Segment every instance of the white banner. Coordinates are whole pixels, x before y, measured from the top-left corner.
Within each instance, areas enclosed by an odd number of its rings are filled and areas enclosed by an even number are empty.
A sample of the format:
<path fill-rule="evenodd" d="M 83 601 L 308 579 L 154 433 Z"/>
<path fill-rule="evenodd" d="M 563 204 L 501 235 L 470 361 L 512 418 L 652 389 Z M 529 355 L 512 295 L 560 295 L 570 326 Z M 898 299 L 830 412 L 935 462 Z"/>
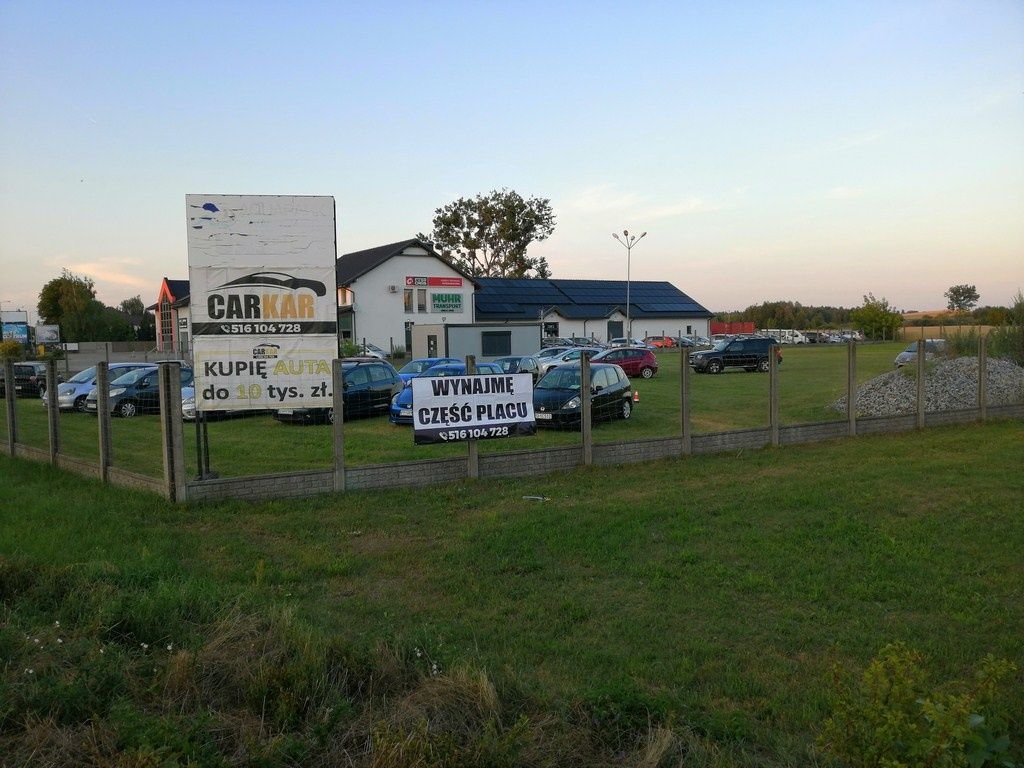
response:
<path fill-rule="evenodd" d="M 197 406 L 200 410 L 231 410 L 257 408 L 331 407 L 332 403 L 331 362 L 337 355 L 337 308 L 334 198 L 328 197 L 186 195 L 190 288 L 190 307 Z"/>
<path fill-rule="evenodd" d="M 414 442 L 420 444 L 452 442 L 470 439 L 485 439 L 534 434 L 536 429 L 533 407 L 533 379 L 530 373 L 437 377 L 419 377 L 412 379 Z"/>

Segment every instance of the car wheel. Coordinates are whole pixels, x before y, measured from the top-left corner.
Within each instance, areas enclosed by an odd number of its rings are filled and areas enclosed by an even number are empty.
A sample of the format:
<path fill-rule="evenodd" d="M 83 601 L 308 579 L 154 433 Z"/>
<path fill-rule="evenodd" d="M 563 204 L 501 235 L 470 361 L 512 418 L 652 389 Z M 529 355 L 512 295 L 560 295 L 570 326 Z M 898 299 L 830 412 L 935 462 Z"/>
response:
<path fill-rule="evenodd" d="M 86 396 L 83 395 L 77 398 L 74 402 L 74 409 L 79 412 L 86 412 Z"/>
<path fill-rule="evenodd" d="M 651 379 L 654 375 L 654 370 L 649 367 L 645 367 L 641 369 L 641 377 L 645 379 Z"/>
<path fill-rule="evenodd" d="M 717 374 L 722 373 L 723 367 L 721 362 L 717 360 L 713 360 L 708 363 L 707 369 L 708 373 Z"/>
<path fill-rule="evenodd" d="M 768 372 L 770 367 L 769 359 L 764 359 L 759 362 L 758 367 L 759 372 Z"/>
<path fill-rule="evenodd" d="M 136 404 L 132 401 L 123 401 L 118 407 L 117 411 L 119 416 L 123 418 L 133 418 L 138 412 Z"/>
<path fill-rule="evenodd" d="M 621 416 L 622 420 L 627 420 L 631 418 L 633 404 L 631 400 L 627 399 L 623 399 L 622 403 Z"/>

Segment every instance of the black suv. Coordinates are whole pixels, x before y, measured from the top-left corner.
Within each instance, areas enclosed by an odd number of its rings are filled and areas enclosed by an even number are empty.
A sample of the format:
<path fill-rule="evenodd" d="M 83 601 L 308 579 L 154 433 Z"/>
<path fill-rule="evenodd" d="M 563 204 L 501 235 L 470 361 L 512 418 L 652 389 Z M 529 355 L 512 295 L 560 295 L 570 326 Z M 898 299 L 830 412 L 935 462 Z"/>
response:
<path fill-rule="evenodd" d="M 375 358 L 363 357 L 359 358 L 343 358 L 342 363 L 344 416 L 345 420 L 359 416 L 385 415 L 390 407 L 392 397 L 403 389 L 404 385 L 396 370 L 388 362 Z M 309 424 L 334 422 L 334 408 L 292 408 L 275 410 L 274 417 L 277 421 Z"/>
<path fill-rule="evenodd" d="M 23 397 L 40 397 L 45 395 L 46 383 L 46 365 L 42 362 L 34 361 L 30 362 L 22 362 L 13 364 L 16 396 Z M 0 395 L 5 395 L 5 384 L 3 380 L 4 372 L 0 367 Z M 62 384 L 64 378 L 58 374 L 57 381 Z"/>
<path fill-rule="evenodd" d="M 769 357 L 772 347 L 776 346 L 777 361 L 780 365 L 783 357 L 777 348 L 777 343 L 774 339 L 762 337 L 745 337 L 724 340 L 716 342 L 712 349 L 693 353 L 690 357 L 690 365 L 696 372 L 717 374 L 729 367 L 741 367 L 749 372 L 758 371 L 767 372 L 769 368 Z"/>

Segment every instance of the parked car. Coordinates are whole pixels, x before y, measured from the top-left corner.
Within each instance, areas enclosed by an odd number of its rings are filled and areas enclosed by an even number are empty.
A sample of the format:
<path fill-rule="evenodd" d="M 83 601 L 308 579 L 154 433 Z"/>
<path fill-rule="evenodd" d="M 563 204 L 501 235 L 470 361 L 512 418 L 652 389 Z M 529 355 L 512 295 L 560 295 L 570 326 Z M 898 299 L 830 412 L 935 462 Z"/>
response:
<path fill-rule="evenodd" d="M 718 374 L 730 367 L 741 367 L 750 372 L 757 371 L 767 372 L 769 368 L 769 357 L 772 347 L 776 345 L 775 339 L 767 338 L 748 337 L 719 341 L 709 350 L 695 352 L 690 357 L 690 365 L 696 372 Z M 778 364 L 782 363 L 782 353 L 776 350 Z"/>
<path fill-rule="evenodd" d="M 28 362 L 20 362 L 13 365 L 15 396 L 24 397 L 37 397 L 45 395 L 46 385 L 46 363 L 39 361 L 32 361 Z M 4 372 L 0 366 L 0 396 L 5 396 Z M 63 382 L 63 377 L 58 373 L 58 383 Z"/>
<path fill-rule="evenodd" d="M 542 348 L 557 347 L 569 347 L 573 346 L 572 340 L 560 337 L 552 337 L 545 337 L 542 341 Z"/>
<path fill-rule="evenodd" d="M 606 350 L 590 358 L 592 363 L 606 363 L 620 366 L 628 376 L 638 376 L 645 379 L 651 379 L 658 371 L 658 359 L 650 349 L 626 348 Z"/>
<path fill-rule="evenodd" d="M 539 361 L 542 374 L 559 365 L 578 362 L 584 354 L 589 359 L 604 350 L 594 347 L 576 347 L 564 352 L 563 354 L 551 356 L 544 358 Z"/>
<path fill-rule="evenodd" d="M 87 397 L 96 385 L 96 368 L 93 366 L 82 371 L 58 386 L 58 409 L 63 410 L 75 410 L 85 412 Z M 153 363 L 133 362 L 131 363 L 111 363 L 108 367 L 108 381 L 112 382 L 116 379 L 138 369 L 152 367 Z"/>
<path fill-rule="evenodd" d="M 532 373 L 535 382 L 540 374 L 540 365 L 537 359 L 531 356 L 512 356 L 498 358 L 492 362 L 498 365 L 504 373 Z"/>
<path fill-rule="evenodd" d="M 549 427 L 578 427 L 581 420 L 581 367 L 577 364 L 556 367 L 544 375 L 534 388 L 534 413 L 538 426 Z M 627 419 L 631 417 L 634 405 L 630 382 L 624 371 L 618 365 L 597 363 L 591 366 L 591 408 L 592 418 L 595 422 L 615 418 Z"/>
<path fill-rule="evenodd" d="M 413 403 L 413 388 L 411 383 L 392 397 L 390 404 L 389 421 L 394 424 L 411 425 L 413 421 L 412 415 Z M 466 367 L 464 363 L 456 361 L 452 363 L 443 363 L 433 367 L 421 374 L 422 378 L 441 376 L 466 376 Z M 482 362 L 476 364 L 476 374 L 503 374 L 502 366 L 495 362 Z"/>
<path fill-rule="evenodd" d="M 575 347 L 601 347 L 605 346 L 601 342 L 597 342 L 595 339 L 586 337 L 578 337 L 574 336 L 569 338 L 571 345 Z"/>
<path fill-rule="evenodd" d="M 402 390 L 404 385 L 397 371 L 388 362 L 368 357 L 342 359 L 344 419 L 378 415 L 386 412 L 393 396 Z M 334 423 L 334 408 L 288 408 L 278 409 L 273 413 L 277 421 L 303 424 Z"/>
<path fill-rule="evenodd" d="M 649 336 L 646 340 L 646 346 L 657 348 L 671 348 L 676 347 L 679 345 L 675 338 L 668 336 Z"/>
<path fill-rule="evenodd" d="M 570 345 L 563 346 L 546 347 L 535 353 L 532 356 L 537 359 L 539 363 L 542 363 L 545 359 L 560 355 L 574 348 Z"/>
<path fill-rule="evenodd" d="M 431 358 L 420 358 L 412 360 L 400 369 L 397 373 L 403 382 L 407 384 L 411 379 L 420 375 L 428 369 L 436 365 L 444 363 L 456 363 L 460 361 L 456 358 L 440 357 L 435 357 Z"/>
<path fill-rule="evenodd" d="M 150 365 L 126 373 L 111 381 L 108 394 L 111 413 L 124 418 L 131 418 L 142 413 L 156 413 L 160 412 L 158 369 L 156 365 Z M 85 410 L 95 414 L 98 410 L 98 395 L 95 386 L 87 396 Z M 194 378 L 192 368 L 185 366 L 181 366 L 181 383 L 183 387 L 192 386 Z"/>
<path fill-rule="evenodd" d="M 379 347 L 369 342 L 360 342 L 357 346 L 361 356 L 373 358 L 381 360 L 388 360 L 389 354 Z"/>
<path fill-rule="evenodd" d="M 925 361 L 946 355 L 947 343 L 945 339 L 929 339 L 925 341 Z M 898 354 L 894 361 L 895 368 L 900 368 L 905 365 L 911 364 L 915 364 L 917 360 L 917 342 L 913 341 L 903 351 Z"/>
<path fill-rule="evenodd" d="M 609 339 L 608 346 L 613 347 L 617 347 L 628 346 L 645 348 L 646 344 L 643 340 L 637 339 L 630 339 L 622 337 Z"/>

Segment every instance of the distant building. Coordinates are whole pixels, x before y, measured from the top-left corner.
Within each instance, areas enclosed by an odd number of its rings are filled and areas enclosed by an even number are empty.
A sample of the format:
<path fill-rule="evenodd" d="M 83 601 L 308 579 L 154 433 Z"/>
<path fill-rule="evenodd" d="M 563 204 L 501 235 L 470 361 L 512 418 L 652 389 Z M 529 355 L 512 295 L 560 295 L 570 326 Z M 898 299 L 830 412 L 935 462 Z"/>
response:
<path fill-rule="evenodd" d="M 156 316 L 156 341 L 158 350 L 179 356 L 189 356 L 191 352 L 189 302 L 189 281 L 171 279 L 164 277 L 161 283 L 156 304 L 146 308 L 150 311 L 154 311 Z"/>

